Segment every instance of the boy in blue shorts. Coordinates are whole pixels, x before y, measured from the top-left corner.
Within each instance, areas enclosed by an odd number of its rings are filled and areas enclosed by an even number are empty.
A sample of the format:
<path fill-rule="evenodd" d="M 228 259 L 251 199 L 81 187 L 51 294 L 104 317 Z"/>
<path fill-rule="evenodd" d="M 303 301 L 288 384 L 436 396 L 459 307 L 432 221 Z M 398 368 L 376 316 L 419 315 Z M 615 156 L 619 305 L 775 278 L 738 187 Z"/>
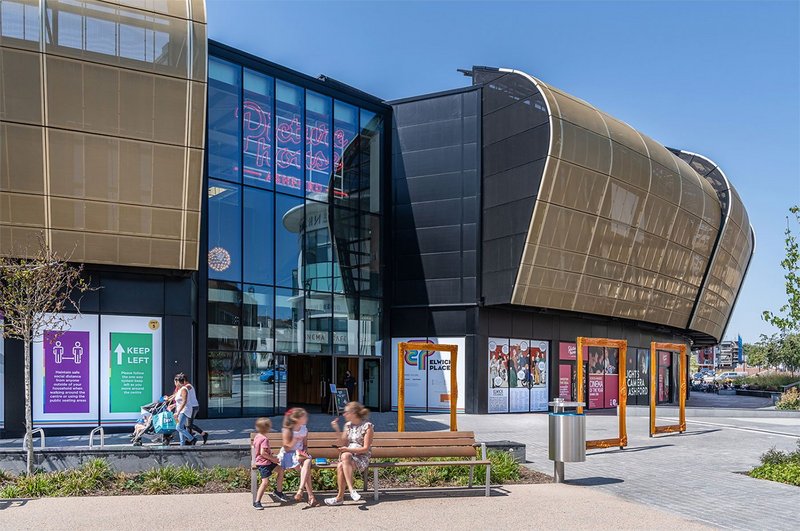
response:
<path fill-rule="evenodd" d="M 279 466 L 277 457 L 273 456 L 268 438 L 268 434 L 271 430 L 272 425 L 269 418 L 262 417 L 258 419 L 255 424 L 255 428 L 258 433 L 253 440 L 253 453 L 254 457 L 253 468 L 257 469 L 259 474 L 260 482 L 257 493 L 256 500 L 253 504 L 254 508 L 258 510 L 264 510 L 261 501 L 263 496 L 268 486 L 268 479 L 272 472 L 277 469 L 276 488 L 272 496 L 283 503 L 288 501 L 282 491 L 284 475 L 283 469 Z"/>

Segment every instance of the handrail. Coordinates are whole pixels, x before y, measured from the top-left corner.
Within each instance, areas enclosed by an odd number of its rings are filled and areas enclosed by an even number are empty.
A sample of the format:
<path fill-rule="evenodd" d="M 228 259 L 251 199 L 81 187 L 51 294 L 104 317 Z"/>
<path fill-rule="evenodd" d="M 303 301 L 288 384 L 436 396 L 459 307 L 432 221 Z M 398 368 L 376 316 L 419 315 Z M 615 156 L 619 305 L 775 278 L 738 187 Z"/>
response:
<path fill-rule="evenodd" d="M 782 386 L 784 392 L 788 391 L 790 388 L 795 387 L 800 387 L 800 381 L 796 381 L 798 382 L 795 382 Z"/>
<path fill-rule="evenodd" d="M 40 449 L 44 449 L 46 446 L 46 440 L 45 433 L 43 428 L 36 428 L 31 431 L 31 441 L 33 445 L 33 438 L 34 434 L 38 433 L 41 435 L 40 440 Z M 26 448 L 25 441 L 23 438 L 23 442 L 22 447 L 24 451 Z"/>
<path fill-rule="evenodd" d="M 89 439 L 89 448 L 92 449 L 94 448 L 94 435 L 99 432 L 100 448 L 104 448 L 104 429 L 101 425 L 96 427 L 90 432 Z"/>

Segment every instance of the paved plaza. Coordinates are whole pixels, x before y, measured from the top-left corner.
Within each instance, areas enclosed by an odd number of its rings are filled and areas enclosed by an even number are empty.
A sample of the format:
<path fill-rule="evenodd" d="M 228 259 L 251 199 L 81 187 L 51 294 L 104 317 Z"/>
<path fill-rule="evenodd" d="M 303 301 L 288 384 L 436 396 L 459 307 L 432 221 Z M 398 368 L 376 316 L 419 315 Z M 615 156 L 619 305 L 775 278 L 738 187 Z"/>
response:
<path fill-rule="evenodd" d="M 555 507 L 573 506 L 572 493 L 582 493 L 592 510 L 576 512 L 587 520 L 555 520 L 556 527 L 581 527 L 596 523 L 603 505 L 616 497 L 648 506 L 696 523 L 716 527 L 750 529 L 782 529 L 795 527 L 800 503 L 800 488 L 751 478 L 741 474 L 758 464 L 761 453 L 773 447 L 783 450 L 795 449 L 800 436 L 800 416 L 769 417 L 775 411 L 763 410 L 763 417 L 752 411 L 729 409 L 728 416 L 697 416 L 703 409 L 692 410 L 687 422 L 688 433 L 648 437 L 648 418 L 632 407 L 628 416 L 628 449 L 589 450 L 586 463 L 566 464 L 566 476 L 570 485 L 584 488 L 563 490 L 553 485 L 511 487 L 507 497 L 489 502 L 468 498 L 440 505 L 450 507 L 477 507 L 481 512 L 491 508 L 493 516 L 499 514 L 503 503 L 529 505 L 513 499 L 525 489 L 534 489 L 538 496 L 550 496 Z M 509 440 L 525 443 L 529 468 L 552 474 L 552 464 L 547 457 L 547 414 L 514 414 L 510 415 L 458 415 L 459 430 L 474 430 L 479 441 Z M 210 445 L 248 443 L 254 419 L 201 420 L 202 425 L 211 433 Z M 448 430 L 449 415 L 408 414 L 406 422 L 407 431 Z M 590 439 L 615 437 L 617 432 L 617 417 L 608 415 L 588 415 L 587 434 Z M 396 413 L 374 413 L 372 419 L 379 431 L 395 431 L 397 424 Z M 87 445 L 87 437 L 48 437 L 48 446 Z M 409 508 L 429 509 L 432 502 L 422 493 L 418 498 L 391 505 L 399 510 L 407 503 Z M 329 430 L 330 416 L 315 413 L 308 424 L 312 431 Z M 551 527 L 551 522 L 521 517 L 518 526 Z M 649 521 L 626 520 L 617 527 L 659 527 Z M 127 436 L 119 434 L 108 437 L 111 444 L 124 444 Z M 507 521 L 483 522 L 475 520 L 475 526 L 487 528 Z M 48 500 L 31 502 L 31 508 L 54 502 Z M 561 509 L 553 518 L 572 518 Z M 659 424 L 675 423 L 676 419 L 659 418 Z M 2 445 L 20 445 L 20 440 L 5 440 Z M 376 506 L 368 508 L 376 515 L 384 513 Z M 391 517 L 387 516 L 384 522 L 391 529 Z M 550 517 L 550 511 L 532 511 Z M 274 417 L 274 425 L 279 427 L 280 417 Z"/>
<path fill-rule="evenodd" d="M 541 528 L 594 530 L 601 529 L 703 529 L 707 527 L 660 510 L 628 502 L 607 493 L 566 485 L 517 485 L 495 490 L 493 497 L 487 498 L 474 492 L 469 494 L 438 491 L 429 491 L 411 496 L 385 494 L 377 504 L 369 499 L 356 503 L 348 501 L 344 506 L 311 508 L 303 504 L 280 507 L 272 502 L 262 512 L 250 508 L 250 494 L 208 494 L 169 496 L 132 496 L 85 498 L 54 498 L 28 501 L 24 503 L 0 503 L 0 526 L 7 529 L 79 529 L 83 530 L 177 528 L 190 527 L 198 529 L 407 529 L 411 528 L 472 530 Z M 186 517 L 185 524 L 180 523 L 181 514 Z M 156 518 L 161 525 L 154 524 L 151 518 Z"/>

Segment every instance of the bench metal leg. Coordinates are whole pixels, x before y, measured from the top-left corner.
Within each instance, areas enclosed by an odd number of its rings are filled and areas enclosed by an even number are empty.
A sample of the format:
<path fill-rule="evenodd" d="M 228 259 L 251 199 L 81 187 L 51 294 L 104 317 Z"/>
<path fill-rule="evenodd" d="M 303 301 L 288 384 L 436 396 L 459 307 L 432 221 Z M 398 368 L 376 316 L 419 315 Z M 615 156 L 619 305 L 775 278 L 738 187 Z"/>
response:
<path fill-rule="evenodd" d="M 379 489 L 378 472 L 378 468 L 374 468 L 373 471 L 373 483 L 374 497 L 374 501 L 378 501 L 379 497 Z"/>
<path fill-rule="evenodd" d="M 470 466 L 469 472 L 469 476 L 468 487 L 470 488 L 474 487 L 473 486 L 474 466 Z"/>
<path fill-rule="evenodd" d="M 491 468 L 491 464 L 487 464 L 485 474 L 485 496 L 490 497 L 490 486 Z M 481 456 L 482 460 L 487 460 L 487 452 L 485 443 L 481 443 Z"/>
<path fill-rule="evenodd" d="M 251 486 L 252 502 L 254 503 L 256 502 L 257 490 L 257 472 L 255 469 L 251 469 Z"/>

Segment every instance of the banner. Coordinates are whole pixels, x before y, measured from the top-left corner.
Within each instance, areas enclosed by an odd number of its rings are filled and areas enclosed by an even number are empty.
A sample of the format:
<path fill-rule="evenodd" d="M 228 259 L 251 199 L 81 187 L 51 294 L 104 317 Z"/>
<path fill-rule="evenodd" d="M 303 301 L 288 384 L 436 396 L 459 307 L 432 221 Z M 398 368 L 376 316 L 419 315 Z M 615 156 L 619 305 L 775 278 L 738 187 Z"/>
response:
<path fill-rule="evenodd" d="M 407 351 L 404 360 L 405 410 L 415 412 L 437 412 L 450 410 L 450 354 L 446 352 L 427 351 Z M 456 403 L 457 411 L 463 413 L 465 409 L 465 374 L 466 354 L 464 337 L 412 337 L 407 338 L 392 338 L 391 348 L 392 372 L 392 410 L 397 412 L 398 387 L 397 389 L 398 376 L 397 359 L 399 342 L 419 342 L 435 344 L 449 344 L 458 346 L 458 355 L 456 377 L 459 391 Z"/>
<path fill-rule="evenodd" d="M 572 401 L 572 366 L 565 364 L 559 364 L 559 397 L 567 401 Z"/>
<path fill-rule="evenodd" d="M 32 347 L 32 403 L 34 427 L 72 427 L 97 425 L 99 396 L 98 385 L 98 319 L 96 315 L 77 315 L 61 328 L 45 330 L 42 335 L 34 340 Z"/>
<path fill-rule="evenodd" d="M 531 361 L 529 354 L 529 343 L 527 340 L 511 339 L 509 347 L 508 369 L 510 412 L 526 412 L 530 411 L 530 387 L 532 383 Z"/>
<path fill-rule="evenodd" d="M 603 408 L 604 402 L 604 375 L 600 374 L 588 374 L 588 381 L 589 386 L 588 395 L 588 407 L 591 409 L 596 409 Z"/>
<path fill-rule="evenodd" d="M 648 397 L 649 375 L 647 364 L 649 356 L 644 349 L 638 349 L 642 351 L 637 354 L 636 349 L 629 349 L 626 358 L 626 380 L 627 392 L 629 399 L 629 403 L 635 402 L 639 404 L 637 397 Z"/>
<path fill-rule="evenodd" d="M 441 412 L 450 412 L 450 396 L 451 390 L 450 369 L 450 353 L 441 351 L 431 351 L 428 357 L 427 378 L 427 411 L 432 412 L 443 411 Z M 440 337 L 438 338 L 428 338 L 429 342 L 436 344 L 449 344 L 458 346 L 458 357 L 456 367 L 456 377 L 458 389 L 458 395 L 456 399 L 457 412 L 465 412 L 465 367 L 466 357 L 464 337 Z"/>
<path fill-rule="evenodd" d="M 559 360 L 577 360 L 577 347 L 576 343 L 568 342 L 559 342 Z"/>
<path fill-rule="evenodd" d="M 161 319 L 156 317 L 122 316 L 113 316 L 103 315 L 100 322 L 101 334 L 101 420 L 103 424 L 118 424 L 127 425 L 135 422 L 139 414 L 140 407 L 155 400 L 164 394 L 171 393 L 172 389 L 161 389 L 162 381 L 162 336 Z M 180 368 L 189 373 L 189 367 Z"/>
<path fill-rule="evenodd" d="M 509 411 L 508 385 L 508 361 L 509 345 L 507 339 L 499 338 L 489 338 L 488 345 L 489 379 L 488 413 L 505 413 Z"/>
<path fill-rule="evenodd" d="M 549 343 L 545 341 L 532 340 L 530 355 L 533 381 L 532 382 L 530 411 L 547 411 L 548 407 L 548 357 Z"/>
<path fill-rule="evenodd" d="M 608 408 L 617 407 L 619 399 L 619 377 L 618 373 L 619 363 L 619 350 L 616 348 L 605 348 L 605 370 L 604 393 L 604 407 Z"/>

